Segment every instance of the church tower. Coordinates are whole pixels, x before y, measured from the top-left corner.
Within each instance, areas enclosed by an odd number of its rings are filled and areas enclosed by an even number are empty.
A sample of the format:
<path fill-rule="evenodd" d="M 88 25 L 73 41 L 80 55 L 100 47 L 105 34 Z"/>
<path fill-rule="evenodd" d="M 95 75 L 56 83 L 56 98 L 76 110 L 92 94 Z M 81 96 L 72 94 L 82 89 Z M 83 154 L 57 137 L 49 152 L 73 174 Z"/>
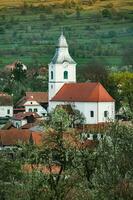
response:
<path fill-rule="evenodd" d="M 72 58 L 69 53 L 68 46 L 66 39 L 62 31 L 61 35 L 58 40 L 58 44 L 57 45 L 55 54 L 50 64 L 49 65 L 49 99 L 50 101 L 65 83 L 71 83 L 76 82 L 76 63 Z"/>

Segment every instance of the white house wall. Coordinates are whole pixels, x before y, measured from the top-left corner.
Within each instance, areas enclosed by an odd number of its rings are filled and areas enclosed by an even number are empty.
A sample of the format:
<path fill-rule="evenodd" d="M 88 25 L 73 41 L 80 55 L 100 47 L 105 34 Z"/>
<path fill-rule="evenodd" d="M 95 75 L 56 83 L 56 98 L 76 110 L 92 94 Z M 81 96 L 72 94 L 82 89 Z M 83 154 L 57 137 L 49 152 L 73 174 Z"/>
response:
<path fill-rule="evenodd" d="M 7 116 L 12 117 L 13 115 L 13 106 L 0 106 L 0 117 L 6 117 Z M 10 114 L 8 114 L 8 110 L 10 110 Z"/>
<path fill-rule="evenodd" d="M 25 107 L 25 111 L 28 112 L 35 112 L 35 108 L 36 110 L 37 108 L 37 112 L 35 113 L 39 113 L 37 114 L 41 116 L 44 116 L 42 115 L 47 113 L 46 109 L 41 106 L 38 102 L 34 101 L 26 101 L 24 105 Z"/>
<path fill-rule="evenodd" d="M 27 120 L 26 119 L 20 120 L 14 120 L 16 119 L 12 120 L 12 124 L 17 128 L 19 128 L 25 125 L 26 123 L 27 125 Z"/>
<path fill-rule="evenodd" d="M 36 108 L 37 110 L 36 114 L 37 113 L 39 114 L 37 115 L 44 116 L 42 115 L 47 113 L 48 112 L 44 109 L 46 108 L 44 108 L 40 105 L 28 105 L 26 106 L 25 107 L 25 111 L 28 112 L 29 112 L 29 109 L 31 109 L 30 113 L 31 112 L 35 112 L 35 110 Z"/>

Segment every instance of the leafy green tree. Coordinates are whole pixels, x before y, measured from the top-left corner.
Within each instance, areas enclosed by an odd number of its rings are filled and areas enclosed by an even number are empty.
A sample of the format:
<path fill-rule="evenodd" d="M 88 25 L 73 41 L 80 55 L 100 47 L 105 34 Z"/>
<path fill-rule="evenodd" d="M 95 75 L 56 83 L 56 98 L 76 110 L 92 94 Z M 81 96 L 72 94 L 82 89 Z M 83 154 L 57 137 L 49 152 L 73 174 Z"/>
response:
<path fill-rule="evenodd" d="M 99 199 L 103 200 L 107 199 L 112 200 L 116 199 L 125 200 L 125 199 L 130 200 L 133 198 L 133 156 L 132 158 L 133 150 L 132 146 L 133 142 L 133 128 L 129 126 L 130 127 L 117 124 L 113 124 L 105 133 L 105 138 L 101 141 L 96 153 L 97 155 L 97 164 L 95 172 L 93 176 L 93 186 L 94 198 L 92 198 L 96 200 Z"/>
<path fill-rule="evenodd" d="M 1 152 L 0 159 L 0 171 L 1 169 L 0 178 L 0 199 L 3 200 L 13 200 L 17 199 L 17 194 L 20 188 L 20 182 L 22 179 L 21 162 L 20 164 L 19 160 L 13 160 L 12 156 L 13 154 L 7 152 L 6 154 Z"/>
<path fill-rule="evenodd" d="M 23 69 L 23 64 L 19 62 L 17 62 L 13 71 L 12 70 L 12 74 L 14 78 L 14 80 L 21 82 L 22 80 L 26 79 L 26 70 Z"/>

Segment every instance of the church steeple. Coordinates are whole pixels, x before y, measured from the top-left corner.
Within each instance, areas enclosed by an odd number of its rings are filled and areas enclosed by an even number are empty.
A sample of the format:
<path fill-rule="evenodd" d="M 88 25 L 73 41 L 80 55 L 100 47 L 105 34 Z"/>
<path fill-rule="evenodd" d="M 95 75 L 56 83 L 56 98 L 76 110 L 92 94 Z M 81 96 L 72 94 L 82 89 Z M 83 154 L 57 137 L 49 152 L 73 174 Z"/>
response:
<path fill-rule="evenodd" d="M 56 46 L 56 51 L 54 56 L 50 64 L 49 65 L 49 100 L 53 99 L 52 98 L 59 90 L 64 84 L 65 83 L 77 82 L 76 81 L 76 63 L 72 58 L 69 53 L 68 46 L 68 44 L 64 35 L 63 31 L 62 31 L 60 36 L 58 40 L 58 42 Z"/>
<path fill-rule="evenodd" d="M 62 31 L 60 36 L 58 40 L 57 46 L 56 47 L 56 51 L 54 56 L 51 62 L 51 63 L 56 64 L 62 64 L 64 62 L 68 62 L 70 64 L 76 64 L 75 62 L 72 58 L 69 53 L 68 46 L 66 39 L 64 35 L 63 31 Z"/>

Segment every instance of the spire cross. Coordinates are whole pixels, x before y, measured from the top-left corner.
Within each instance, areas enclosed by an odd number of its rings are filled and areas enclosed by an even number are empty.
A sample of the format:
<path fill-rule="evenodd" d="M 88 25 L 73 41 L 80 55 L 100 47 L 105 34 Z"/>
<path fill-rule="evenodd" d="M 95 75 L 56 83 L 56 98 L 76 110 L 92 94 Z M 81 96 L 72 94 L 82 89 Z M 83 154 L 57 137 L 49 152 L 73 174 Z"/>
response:
<path fill-rule="evenodd" d="M 61 35 L 64 35 L 64 27 L 61 27 Z"/>

